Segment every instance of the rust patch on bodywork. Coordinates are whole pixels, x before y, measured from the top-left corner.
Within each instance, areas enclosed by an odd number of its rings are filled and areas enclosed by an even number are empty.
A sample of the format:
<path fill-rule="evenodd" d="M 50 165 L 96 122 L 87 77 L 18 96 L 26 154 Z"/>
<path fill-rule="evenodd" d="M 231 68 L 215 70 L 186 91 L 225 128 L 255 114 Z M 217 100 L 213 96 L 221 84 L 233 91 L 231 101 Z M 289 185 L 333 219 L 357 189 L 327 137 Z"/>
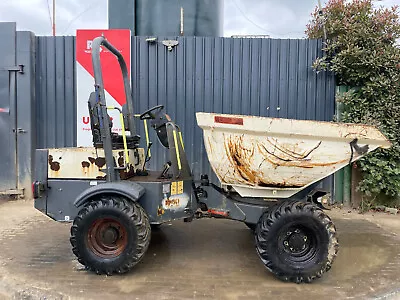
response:
<path fill-rule="evenodd" d="M 309 155 L 321 145 L 320 141 L 316 146 L 305 152 L 308 153 L 307 154 L 298 158 L 291 157 L 287 155 L 283 155 L 282 153 L 269 150 L 264 144 L 258 142 L 257 146 L 260 152 L 264 157 L 263 161 L 260 165 L 265 161 L 267 161 L 272 164 L 276 166 L 296 167 L 305 168 L 312 168 L 317 167 L 334 165 L 340 163 L 346 162 L 348 160 L 346 159 L 338 161 L 324 162 L 314 162 L 306 157 L 310 156 Z M 278 149 L 277 147 L 274 148 Z"/>
<path fill-rule="evenodd" d="M 95 164 L 97 167 L 102 168 L 104 165 L 105 167 L 106 161 L 104 157 L 99 157 L 95 158 L 91 157 L 88 157 L 88 161 L 89 160 L 91 164 Z"/>
<path fill-rule="evenodd" d="M 322 141 L 318 141 L 315 145 L 305 149 L 300 147 L 298 143 L 290 144 L 279 143 L 277 139 L 272 138 L 268 138 L 263 142 L 251 140 L 245 140 L 245 135 L 237 136 L 224 136 L 224 145 L 226 154 L 230 163 L 233 168 L 233 173 L 231 168 L 227 168 L 228 172 L 224 175 L 217 171 L 218 174 L 223 181 L 231 176 L 240 182 L 250 185 L 264 187 L 274 187 L 297 188 L 306 185 L 300 180 L 279 180 L 281 181 L 272 180 L 262 172 L 262 165 L 266 163 L 270 164 L 275 169 L 282 166 L 286 167 L 307 168 L 321 167 L 333 165 L 345 162 L 348 160 L 319 162 L 312 159 L 311 154 L 321 146 Z"/>
<path fill-rule="evenodd" d="M 55 171 L 59 171 L 60 169 L 60 163 L 56 161 L 53 160 L 53 156 L 51 155 L 49 155 L 48 160 L 50 167 L 51 170 Z"/>
<path fill-rule="evenodd" d="M 243 148 L 243 136 L 235 138 L 230 137 L 225 143 L 225 150 L 227 154 L 228 158 L 235 169 L 244 180 L 255 185 L 257 181 L 257 172 L 251 169 L 250 163 L 251 159 L 254 154 L 254 148 L 250 149 Z"/>
<path fill-rule="evenodd" d="M 99 158 L 96 158 L 95 163 L 99 168 L 103 168 L 101 167 L 105 166 L 106 162 L 105 158 L 101 157 L 97 157 Z"/>
<path fill-rule="evenodd" d="M 165 211 L 160 205 L 157 210 L 157 215 L 160 216 L 164 214 L 165 212 Z"/>
<path fill-rule="evenodd" d="M 118 152 L 119 157 L 118 158 L 118 165 L 119 167 L 123 167 L 125 162 L 124 158 L 124 154 L 123 151 L 119 151 L 121 152 Z"/>
<path fill-rule="evenodd" d="M 286 161 L 299 160 L 303 160 L 307 159 L 308 156 L 321 145 L 322 141 L 319 141 L 316 146 L 310 149 L 311 150 L 306 150 L 301 153 L 296 152 L 295 150 L 300 151 L 301 151 L 298 147 L 298 143 L 294 144 L 285 145 L 283 144 L 279 144 L 277 139 L 273 139 L 273 141 L 272 142 L 270 138 L 266 138 L 267 142 L 274 148 L 273 151 L 278 150 L 282 155 L 283 156 L 276 155 L 273 153 L 269 153 L 272 155 L 277 157 L 278 159 Z M 282 156 L 285 157 L 286 158 L 282 158 Z M 289 148 L 293 148 L 293 150 L 291 149 Z"/>
<path fill-rule="evenodd" d="M 135 170 L 132 166 L 132 165 L 129 164 L 127 168 L 128 169 L 122 170 L 119 171 L 120 177 L 122 179 L 128 179 L 135 176 Z"/>
<path fill-rule="evenodd" d="M 210 139 L 210 137 L 208 137 L 208 139 L 207 139 L 209 148 L 211 155 L 214 151 L 213 146 L 213 144 Z"/>
<path fill-rule="evenodd" d="M 81 162 L 82 168 L 89 168 L 90 167 L 90 163 L 86 161 L 83 161 Z"/>

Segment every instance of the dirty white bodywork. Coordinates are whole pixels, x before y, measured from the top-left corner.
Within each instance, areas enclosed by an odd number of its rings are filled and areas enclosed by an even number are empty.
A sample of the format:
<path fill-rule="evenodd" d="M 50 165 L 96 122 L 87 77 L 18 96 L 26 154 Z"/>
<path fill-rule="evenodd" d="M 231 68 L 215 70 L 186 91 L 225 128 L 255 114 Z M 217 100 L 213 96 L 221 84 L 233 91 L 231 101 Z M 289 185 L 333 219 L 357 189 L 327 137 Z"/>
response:
<path fill-rule="evenodd" d="M 99 170 L 106 168 L 105 163 L 104 149 L 96 149 L 92 147 L 75 147 L 73 148 L 58 148 L 48 149 L 49 153 L 48 166 L 48 178 L 53 179 L 99 179 L 104 177 L 105 173 Z M 130 172 L 136 171 L 137 168 L 141 168 L 143 166 L 144 158 L 144 148 L 139 148 L 133 150 L 129 149 L 128 152 L 129 158 Z M 118 166 L 121 167 L 125 165 L 126 161 L 123 150 L 113 150 L 113 155 Z"/>
<path fill-rule="evenodd" d="M 326 177 L 366 154 L 359 154 L 350 146 L 350 142 L 357 138 L 357 146 L 361 147 L 368 145 L 367 153 L 380 147 L 387 148 L 392 144 L 375 127 L 366 125 L 313 121 L 233 115 L 205 113 L 196 113 L 198 125 L 204 130 L 204 141 L 209 161 L 223 188 L 230 186 L 243 197 L 282 198 L 287 198 L 308 186 Z"/>

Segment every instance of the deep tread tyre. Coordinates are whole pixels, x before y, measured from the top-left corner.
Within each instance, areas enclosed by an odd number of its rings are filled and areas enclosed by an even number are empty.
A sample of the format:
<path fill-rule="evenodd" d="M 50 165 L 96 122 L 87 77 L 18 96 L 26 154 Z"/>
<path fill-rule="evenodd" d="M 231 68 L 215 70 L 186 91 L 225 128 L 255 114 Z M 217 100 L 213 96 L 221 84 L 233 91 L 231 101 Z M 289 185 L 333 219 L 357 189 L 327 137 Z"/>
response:
<path fill-rule="evenodd" d="M 87 269 L 99 274 L 125 273 L 134 267 L 143 257 L 149 246 L 151 233 L 150 224 L 146 213 L 141 206 L 122 197 L 114 196 L 102 196 L 89 202 L 80 210 L 72 225 L 70 241 L 72 246 L 72 250 L 80 263 L 84 265 Z"/>
<path fill-rule="evenodd" d="M 273 207 L 262 215 L 256 227 L 255 239 L 257 252 L 265 267 L 281 280 L 299 283 L 305 282 L 308 283 L 319 277 L 330 269 L 333 262 L 337 254 L 339 245 L 336 235 L 336 229 L 332 221 L 321 209 L 310 203 L 295 201 L 281 201 L 283 202 Z"/>

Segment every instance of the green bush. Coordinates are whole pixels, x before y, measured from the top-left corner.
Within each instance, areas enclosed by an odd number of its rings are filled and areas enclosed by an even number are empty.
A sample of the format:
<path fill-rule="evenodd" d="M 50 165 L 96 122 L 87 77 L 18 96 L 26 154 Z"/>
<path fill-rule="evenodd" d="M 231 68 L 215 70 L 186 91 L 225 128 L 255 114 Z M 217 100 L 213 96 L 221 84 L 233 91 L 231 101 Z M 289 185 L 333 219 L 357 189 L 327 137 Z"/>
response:
<path fill-rule="evenodd" d="M 330 0 L 320 14 L 316 8 L 307 27 L 306 33 L 309 38 L 324 38 L 324 33 L 323 29 L 325 25 L 327 39 L 324 48 L 324 56 L 317 59 L 313 66 L 316 71 L 329 70 L 335 73 L 338 85 L 346 85 L 354 88 L 336 99 L 344 103 L 345 108 L 340 120 L 347 122 L 370 124 L 377 126 L 393 144 L 392 148 L 377 150 L 360 160 L 358 164 L 363 173 L 363 179 L 358 188 L 368 196 L 375 197 L 382 194 L 391 197 L 398 197 L 400 193 L 400 49 L 396 42 L 400 37 L 400 20 L 398 7 L 386 8 L 374 8 L 371 0 L 357 0 L 350 2 L 343 0 Z"/>

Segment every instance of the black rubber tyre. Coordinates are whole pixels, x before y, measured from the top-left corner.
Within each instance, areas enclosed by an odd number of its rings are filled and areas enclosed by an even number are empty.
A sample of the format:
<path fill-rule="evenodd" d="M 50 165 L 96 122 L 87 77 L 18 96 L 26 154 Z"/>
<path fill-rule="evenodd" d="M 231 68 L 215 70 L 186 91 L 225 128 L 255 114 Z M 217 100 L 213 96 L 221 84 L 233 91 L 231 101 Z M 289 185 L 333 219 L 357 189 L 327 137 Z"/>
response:
<path fill-rule="evenodd" d="M 84 265 L 87 269 L 95 272 L 99 274 L 125 273 L 134 267 L 143 257 L 150 243 L 151 231 L 149 221 L 146 213 L 140 205 L 117 196 L 103 196 L 89 202 L 80 210 L 72 225 L 70 241 L 72 246 L 72 250 L 80 263 Z"/>
<path fill-rule="evenodd" d="M 261 260 L 270 271 L 281 280 L 299 283 L 305 282 L 308 283 L 319 277 L 330 269 L 333 262 L 337 254 L 339 245 L 336 235 L 336 229 L 332 221 L 321 209 L 310 203 L 295 201 L 285 201 L 273 207 L 262 215 L 257 225 L 255 237 L 257 251 Z"/>

